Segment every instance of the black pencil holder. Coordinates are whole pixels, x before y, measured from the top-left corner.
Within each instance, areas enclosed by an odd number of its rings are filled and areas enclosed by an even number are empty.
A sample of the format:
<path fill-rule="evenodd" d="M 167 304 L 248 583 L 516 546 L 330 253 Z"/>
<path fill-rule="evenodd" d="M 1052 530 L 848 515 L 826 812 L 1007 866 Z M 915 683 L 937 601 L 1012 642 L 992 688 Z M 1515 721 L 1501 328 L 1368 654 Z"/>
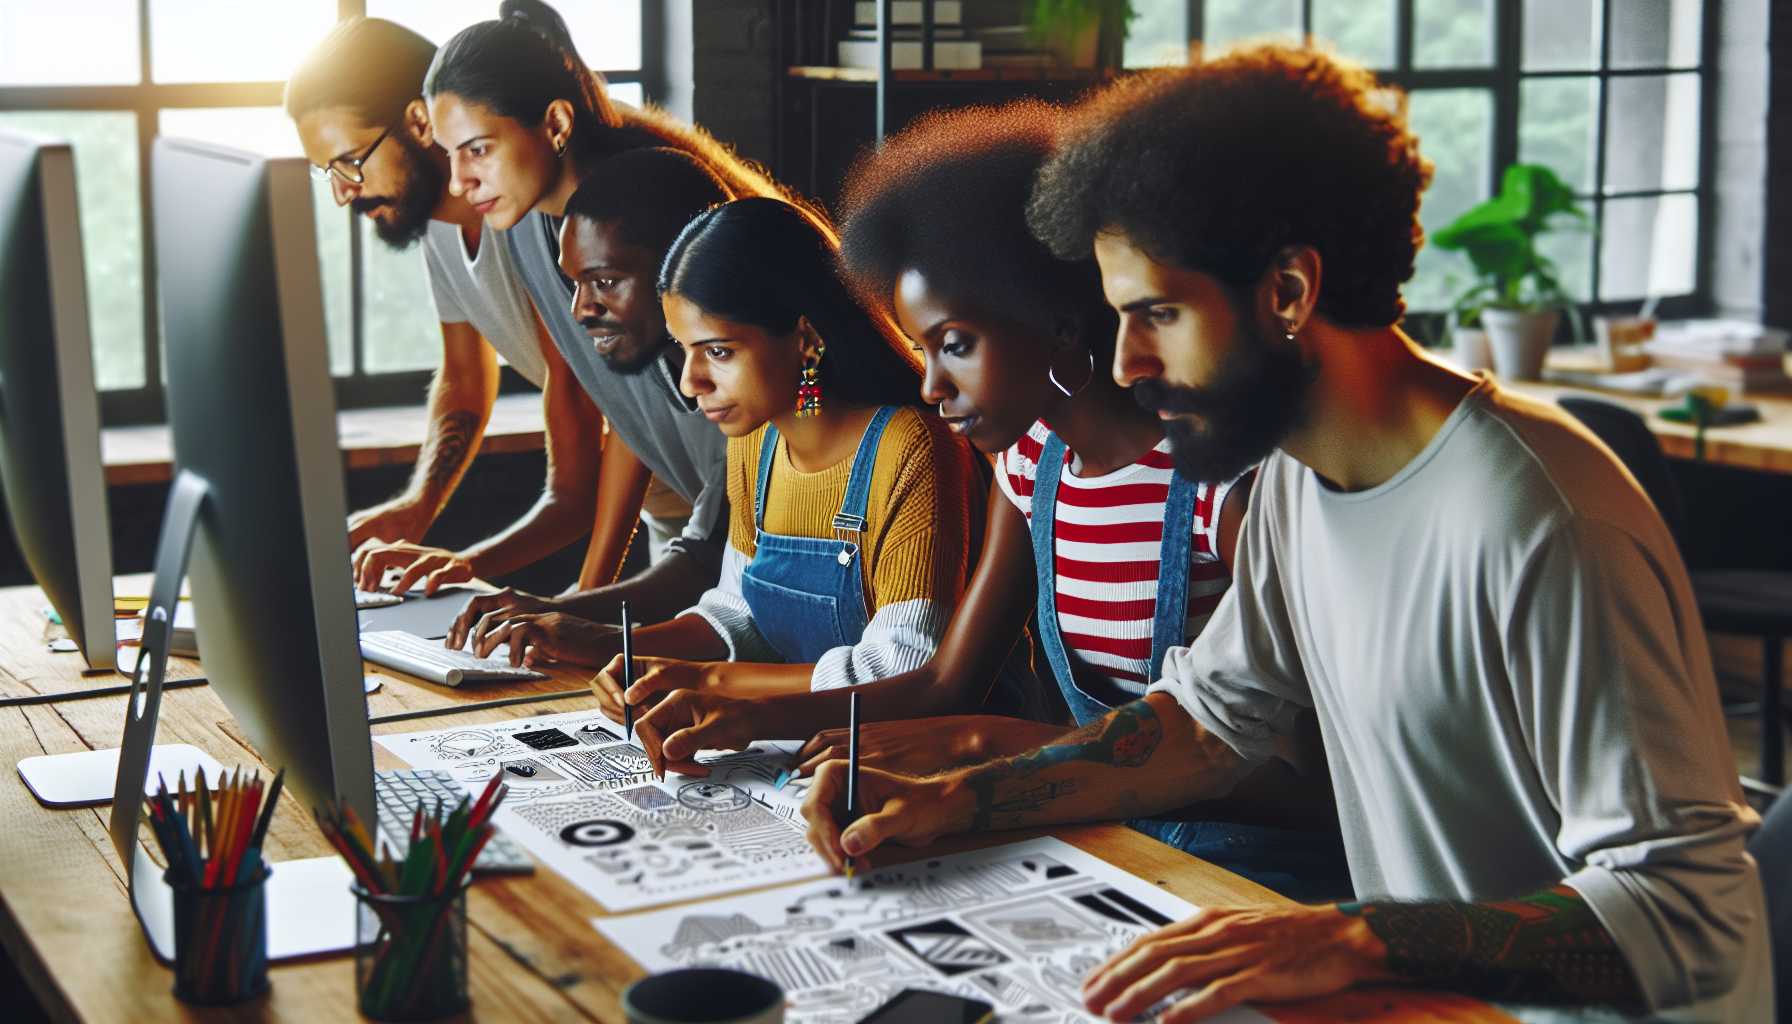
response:
<path fill-rule="evenodd" d="M 357 899 L 356 987 L 359 1010 L 367 1018 L 379 1021 L 426 1021 L 460 1013 L 469 1006 L 465 883 L 440 895 L 408 896 L 373 894 L 358 885 L 351 887 Z"/>
<path fill-rule="evenodd" d="M 224 1005 L 256 998 L 268 990 L 266 883 L 272 869 L 262 866 L 248 878 L 209 889 L 193 885 L 190 880 L 170 870 L 163 876 L 172 889 L 175 930 L 174 996 L 185 1002 L 200 1005 Z"/>

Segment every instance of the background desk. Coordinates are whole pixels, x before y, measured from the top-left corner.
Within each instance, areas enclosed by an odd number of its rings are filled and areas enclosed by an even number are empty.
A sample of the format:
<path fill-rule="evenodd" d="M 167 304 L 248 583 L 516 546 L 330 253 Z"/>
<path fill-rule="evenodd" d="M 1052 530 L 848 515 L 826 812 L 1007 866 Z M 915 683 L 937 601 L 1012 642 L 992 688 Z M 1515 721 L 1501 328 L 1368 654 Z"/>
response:
<path fill-rule="evenodd" d="M 199 1010 L 173 1000 L 170 973 L 155 963 L 131 913 L 123 873 L 107 831 L 108 808 L 56 811 L 39 806 L 9 767 L 25 756 L 118 746 L 126 698 L 119 696 L 0 710 L 0 755 L 10 774 L 0 791 L 0 944 L 53 1017 L 104 1022 L 190 1019 L 328 1021 L 354 1019 L 353 961 L 345 956 L 274 966 L 270 996 L 234 1009 Z M 603 908 L 549 870 L 531 876 L 480 881 L 469 892 L 470 989 L 475 1018 L 510 1021 L 619 1021 L 619 992 L 642 971 L 587 923 Z M 1286 902 L 1268 890 L 1118 825 L 1058 829 L 1054 834 L 1198 905 Z M 1366 990 L 1274 1012 L 1280 1020 L 1504 1021 L 1509 1019 L 1470 999 Z M 158 739 L 192 743 L 232 767 L 261 765 L 214 692 L 204 687 L 165 692 Z M 514 685 L 448 690 L 382 671 L 386 686 L 368 699 L 371 714 L 467 702 L 520 692 Z M 0 636 L 0 680 L 64 690 L 77 686 L 78 655 L 37 656 L 41 642 L 22 649 Z M 282 800 L 266 843 L 273 863 L 331 852 L 304 809 Z M 570 702 L 481 710 L 448 719 L 374 726 L 380 734 L 485 722 L 592 706 Z M 0 628 L 42 630 L 42 595 L 34 588 L 0 589 Z M 1005 833 L 943 844 L 933 851 L 894 851 L 893 862 L 1025 835 Z M 543 689 L 582 685 L 586 672 L 562 672 Z M 378 768 L 403 766 L 375 744 Z M 89 685 L 116 682 L 115 677 L 90 677 Z M 121 590 L 141 581 L 120 580 Z"/>
<path fill-rule="evenodd" d="M 346 471 L 414 463 L 429 423 L 426 408 L 416 405 L 349 410 L 338 413 L 338 432 Z M 172 477 L 173 452 L 171 430 L 166 424 L 107 428 L 102 431 L 102 460 L 108 485 L 167 483 Z M 544 443 L 541 393 L 533 390 L 497 397 L 479 449 L 481 454 L 506 454 L 540 450 Z"/>
<path fill-rule="evenodd" d="M 1732 399 L 1757 406 L 1763 418 L 1757 423 L 1707 428 L 1703 461 L 1712 464 L 1779 474 L 1792 474 L 1792 397 L 1773 395 L 1749 395 Z M 1666 405 L 1677 404 L 1677 400 L 1545 383 L 1500 380 L 1501 386 L 1552 405 L 1563 395 L 1581 395 L 1599 398 L 1632 409 L 1642 416 L 1670 458 L 1694 460 L 1696 427 L 1663 419 L 1656 412 Z"/>

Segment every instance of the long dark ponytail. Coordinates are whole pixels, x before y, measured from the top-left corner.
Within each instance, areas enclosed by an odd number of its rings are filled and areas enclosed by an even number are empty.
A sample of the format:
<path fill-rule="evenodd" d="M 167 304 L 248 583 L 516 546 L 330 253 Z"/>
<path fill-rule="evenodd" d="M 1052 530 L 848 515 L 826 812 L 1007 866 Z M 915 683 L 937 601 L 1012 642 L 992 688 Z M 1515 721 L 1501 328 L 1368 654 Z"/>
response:
<path fill-rule="evenodd" d="M 711 208 L 688 223 L 667 252 L 657 283 L 660 295 L 677 294 L 714 316 L 782 334 L 793 332 L 805 317 L 828 346 L 820 365 L 820 382 L 827 397 L 859 405 L 920 405 L 920 372 L 882 318 L 869 313 L 838 273 L 837 251 L 826 229 L 812 214 L 782 200 L 749 196 Z"/>
<path fill-rule="evenodd" d="M 623 121 L 607 96 L 600 76 L 588 69 L 578 54 L 563 18 L 543 0 L 502 0 L 497 20 L 475 23 L 457 33 L 439 49 L 424 79 L 424 93 L 429 99 L 448 92 L 531 127 L 540 124 L 550 103 L 563 98 L 573 106 L 573 129 L 568 145 L 577 160 L 602 155 L 613 143 L 611 137 Z"/>

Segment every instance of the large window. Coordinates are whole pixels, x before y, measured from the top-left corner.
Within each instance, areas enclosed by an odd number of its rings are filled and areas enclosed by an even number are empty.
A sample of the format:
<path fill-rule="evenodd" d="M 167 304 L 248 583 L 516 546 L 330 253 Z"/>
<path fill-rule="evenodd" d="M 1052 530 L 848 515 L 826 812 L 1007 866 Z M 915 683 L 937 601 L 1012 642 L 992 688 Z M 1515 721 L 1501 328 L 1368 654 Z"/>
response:
<path fill-rule="evenodd" d="M 162 418 L 161 342 L 155 305 L 154 224 L 148 214 L 150 145 L 157 134 L 204 138 L 279 156 L 299 153 L 294 129 L 279 106 L 284 80 L 313 44 L 342 16 L 364 14 L 399 21 L 439 44 L 465 25 L 496 16 L 499 0 L 65 0 L 0 0 L 0 125 L 66 138 L 74 147 L 97 377 L 107 423 L 153 421 Z M 440 359 L 441 342 L 419 250 L 395 252 L 379 241 L 363 220 L 335 206 L 327 183 L 314 188 L 331 366 L 343 406 L 420 401 L 427 376 Z M 654 48 L 645 42 L 644 9 L 651 0 L 561 0 L 557 4 L 585 61 L 606 73 L 612 95 L 626 103 L 641 103 Z"/>
<path fill-rule="evenodd" d="M 1314 37 L 1408 90 L 1410 120 L 1437 172 L 1420 211 L 1426 231 L 1433 232 L 1491 193 L 1504 166 L 1519 161 L 1546 163 L 1578 191 L 1593 223 L 1589 231 L 1554 233 L 1543 242 L 1572 296 L 1600 308 L 1658 298 L 1669 313 L 1698 310 L 1708 290 L 1701 230 L 1708 185 L 1701 115 L 1711 89 L 1705 78 L 1706 5 L 1699 0 L 1131 0 L 1138 13 L 1125 48 L 1129 67 L 1181 62 L 1196 39 L 1213 49 L 1242 39 Z M 1471 272 L 1462 255 L 1425 248 L 1406 294 L 1413 311 L 1442 310 L 1468 285 Z"/>

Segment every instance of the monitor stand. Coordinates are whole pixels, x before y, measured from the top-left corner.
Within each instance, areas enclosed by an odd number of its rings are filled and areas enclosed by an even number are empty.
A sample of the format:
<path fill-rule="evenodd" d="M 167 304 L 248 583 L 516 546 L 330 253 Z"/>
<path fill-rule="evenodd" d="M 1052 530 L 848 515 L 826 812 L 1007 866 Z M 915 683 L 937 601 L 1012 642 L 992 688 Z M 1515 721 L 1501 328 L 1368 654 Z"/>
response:
<path fill-rule="evenodd" d="M 121 749 L 105 752 L 115 765 L 110 831 L 120 861 L 125 864 L 133 909 L 154 955 L 169 966 L 175 959 L 172 889 L 138 838 L 144 798 L 160 755 L 167 749 L 154 746 L 174 612 L 208 489 L 204 480 L 188 471 L 180 471 L 171 490 L 162 532 L 140 652 L 127 705 Z M 329 856 L 271 864 L 267 888 L 268 960 L 276 961 L 347 950 L 355 947 L 355 912 L 351 871 L 339 857 Z"/>
<path fill-rule="evenodd" d="M 122 778 L 119 748 L 23 758 L 16 768 L 34 797 L 47 806 L 61 808 L 95 806 L 111 802 Z M 142 644 L 133 673 L 126 732 L 128 747 L 131 721 L 148 715 L 152 737 L 165 674 L 168 642 L 175 602 L 157 589 L 145 614 Z M 184 473 L 170 494 L 159 544 L 155 583 L 161 589 L 168 570 L 173 570 L 173 594 L 177 598 L 206 491 L 202 479 Z M 220 778 L 224 768 L 216 759 L 189 744 L 153 746 L 137 784 L 139 794 L 152 793 L 159 774 L 173 789 L 184 776 L 190 786 L 201 769 L 210 779 Z M 151 676 L 147 698 L 144 690 L 146 665 Z"/>

